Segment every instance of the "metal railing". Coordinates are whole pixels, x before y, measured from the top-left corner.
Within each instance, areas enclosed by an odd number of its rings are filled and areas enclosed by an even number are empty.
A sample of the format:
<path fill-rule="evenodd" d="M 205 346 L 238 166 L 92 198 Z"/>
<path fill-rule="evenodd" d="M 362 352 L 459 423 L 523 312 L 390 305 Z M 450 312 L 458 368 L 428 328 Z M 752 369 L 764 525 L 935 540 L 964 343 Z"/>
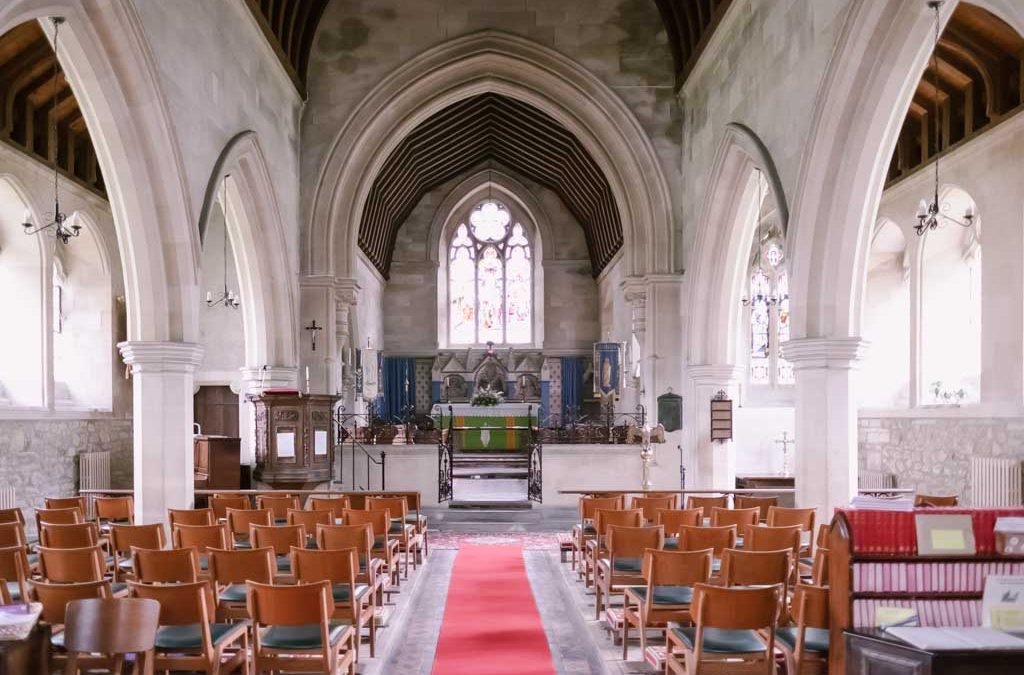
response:
<path fill-rule="evenodd" d="M 383 450 L 378 450 L 375 456 L 359 439 L 368 439 L 370 446 L 375 448 L 377 436 L 373 431 L 374 416 L 351 413 L 345 413 L 342 407 L 335 414 L 335 427 L 337 431 L 336 450 L 339 454 L 337 482 L 344 484 L 345 478 L 346 450 L 350 465 L 351 487 L 358 490 L 372 490 L 374 467 L 379 468 L 379 490 L 386 490 L 386 467 L 387 453 Z M 365 484 L 357 484 L 357 462 L 361 458 L 365 466 Z"/>

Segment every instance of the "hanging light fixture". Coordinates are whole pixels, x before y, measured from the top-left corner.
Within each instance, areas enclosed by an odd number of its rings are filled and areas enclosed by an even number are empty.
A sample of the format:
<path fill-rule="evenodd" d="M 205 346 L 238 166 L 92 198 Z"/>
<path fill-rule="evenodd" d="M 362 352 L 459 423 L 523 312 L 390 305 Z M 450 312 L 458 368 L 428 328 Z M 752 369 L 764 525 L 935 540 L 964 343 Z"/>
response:
<path fill-rule="evenodd" d="M 936 229 L 944 221 L 966 228 L 972 226 L 975 215 L 972 206 L 967 206 L 960 217 L 950 216 L 950 203 L 939 203 L 939 128 L 939 91 L 937 53 L 940 37 L 940 9 L 946 0 L 929 0 L 928 5 L 934 12 L 934 40 L 931 61 L 933 96 L 932 120 L 933 124 L 933 140 L 935 152 L 933 194 L 930 202 L 922 197 L 917 212 L 918 225 L 913 226 L 917 235 L 921 236 L 927 231 Z"/>
<path fill-rule="evenodd" d="M 757 209 L 755 262 L 754 269 L 758 270 L 762 270 L 762 262 L 761 257 L 764 244 L 764 239 L 762 230 L 763 218 L 763 212 L 762 212 L 764 196 L 762 190 L 763 175 L 760 169 L 756 169 L 757 189 Z M 778 299 L 775 295 L 770 293 L 766 295 L 759 290 L 752 298 L 745 294 L 741 299 L 742 305 L 759 304 L 765 302 L 770 305 L 776 304 Z"/>
<path fill-rule="evenodd" d="M 76 218 L 71 224 L 67 225 L 67 215 L 60 210 L 59 199 L 59 165 L 56 150 L 53 154 L 54 162 L 54 206 L 52 218 L 46 225 L 36 227 L 32 220 L 31 210 L 25 211 L 23 226 L 25 235 L 31 235 L 55 227 L 55 237 L 64 244 L 68 244 L 71 237 L 79 237 L 81 226 Z M 58 79 L 59 71 L 58 44 L 59 28 L 66 20 L 62 17 L 51 17 L 50 21 L 53 26 L 53 44 L 54 58 L 52 92 L 53 90 L 51 114 L 52 131 L 51 138 L 57 144 L 57 124 L 56 111 L 58 95 Z"/>
<path fill-rule="evenodd" d="M 223 268 L 224 272 L 223 281 L 223 290 L 215 299 L 213 293 L 208 291 L 206 295 L 206 306 L 213 307 L 222 304 L 225 308 L 238 309 L 240 306 L 240 297 L 228 288 L 228 240 L 227 221 L 226 182 L 230 175 L 226 174 L 223 179 L 222 184 L 222 205 L 225 221 L 224 225 L 223 248 Z"/>

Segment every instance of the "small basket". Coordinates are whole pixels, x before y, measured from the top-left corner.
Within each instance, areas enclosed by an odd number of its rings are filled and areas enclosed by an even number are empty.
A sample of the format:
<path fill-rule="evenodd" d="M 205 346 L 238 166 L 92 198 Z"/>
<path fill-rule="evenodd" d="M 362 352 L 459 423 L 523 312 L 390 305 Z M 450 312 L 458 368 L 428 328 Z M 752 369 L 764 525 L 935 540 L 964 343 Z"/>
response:
<path fill-rule="evenodd" d="M 27 638 L 36 624 L 41 614 L 43 607 L 41 603 L 33 602 L 7 605 L 0 605 L 0 641 L 12 641 L 23 640 Z"/>

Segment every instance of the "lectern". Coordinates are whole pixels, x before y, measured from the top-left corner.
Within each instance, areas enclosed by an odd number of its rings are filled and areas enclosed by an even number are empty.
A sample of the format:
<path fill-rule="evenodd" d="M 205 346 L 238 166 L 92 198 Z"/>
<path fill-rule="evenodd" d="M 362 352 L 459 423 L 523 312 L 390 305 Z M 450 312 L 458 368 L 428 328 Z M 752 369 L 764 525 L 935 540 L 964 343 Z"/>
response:
<path fill-rule="evenodd" d="M 270 390 L 247 397 L 255 405 L 256 421 L 256 456 L 255 479 L 278 489 L 310 489 L 331 479 L 334 453 L 333 406 L 337 400 L 337 396 L 302 394 L 296 390 Z"/>

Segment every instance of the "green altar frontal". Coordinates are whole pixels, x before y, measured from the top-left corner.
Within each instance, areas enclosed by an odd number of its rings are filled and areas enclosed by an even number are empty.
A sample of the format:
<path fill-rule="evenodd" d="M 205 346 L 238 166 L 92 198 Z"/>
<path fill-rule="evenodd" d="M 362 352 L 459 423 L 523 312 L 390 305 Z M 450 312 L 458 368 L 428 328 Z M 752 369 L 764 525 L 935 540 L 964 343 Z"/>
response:
<path fill-rule="evenodd" d="M 528 448 L 531 439 L 529 429 L 531 418 L 527 416 L 480 415 L 466 416 L 455 415 L 453 422 L 453 447 L 458 450 L 481 451 L 513 451 Z M 435 423 L 441 425 L 441 419 L 435 417 Z M 445 422 L 453 418 L 445 417 Z"/>

